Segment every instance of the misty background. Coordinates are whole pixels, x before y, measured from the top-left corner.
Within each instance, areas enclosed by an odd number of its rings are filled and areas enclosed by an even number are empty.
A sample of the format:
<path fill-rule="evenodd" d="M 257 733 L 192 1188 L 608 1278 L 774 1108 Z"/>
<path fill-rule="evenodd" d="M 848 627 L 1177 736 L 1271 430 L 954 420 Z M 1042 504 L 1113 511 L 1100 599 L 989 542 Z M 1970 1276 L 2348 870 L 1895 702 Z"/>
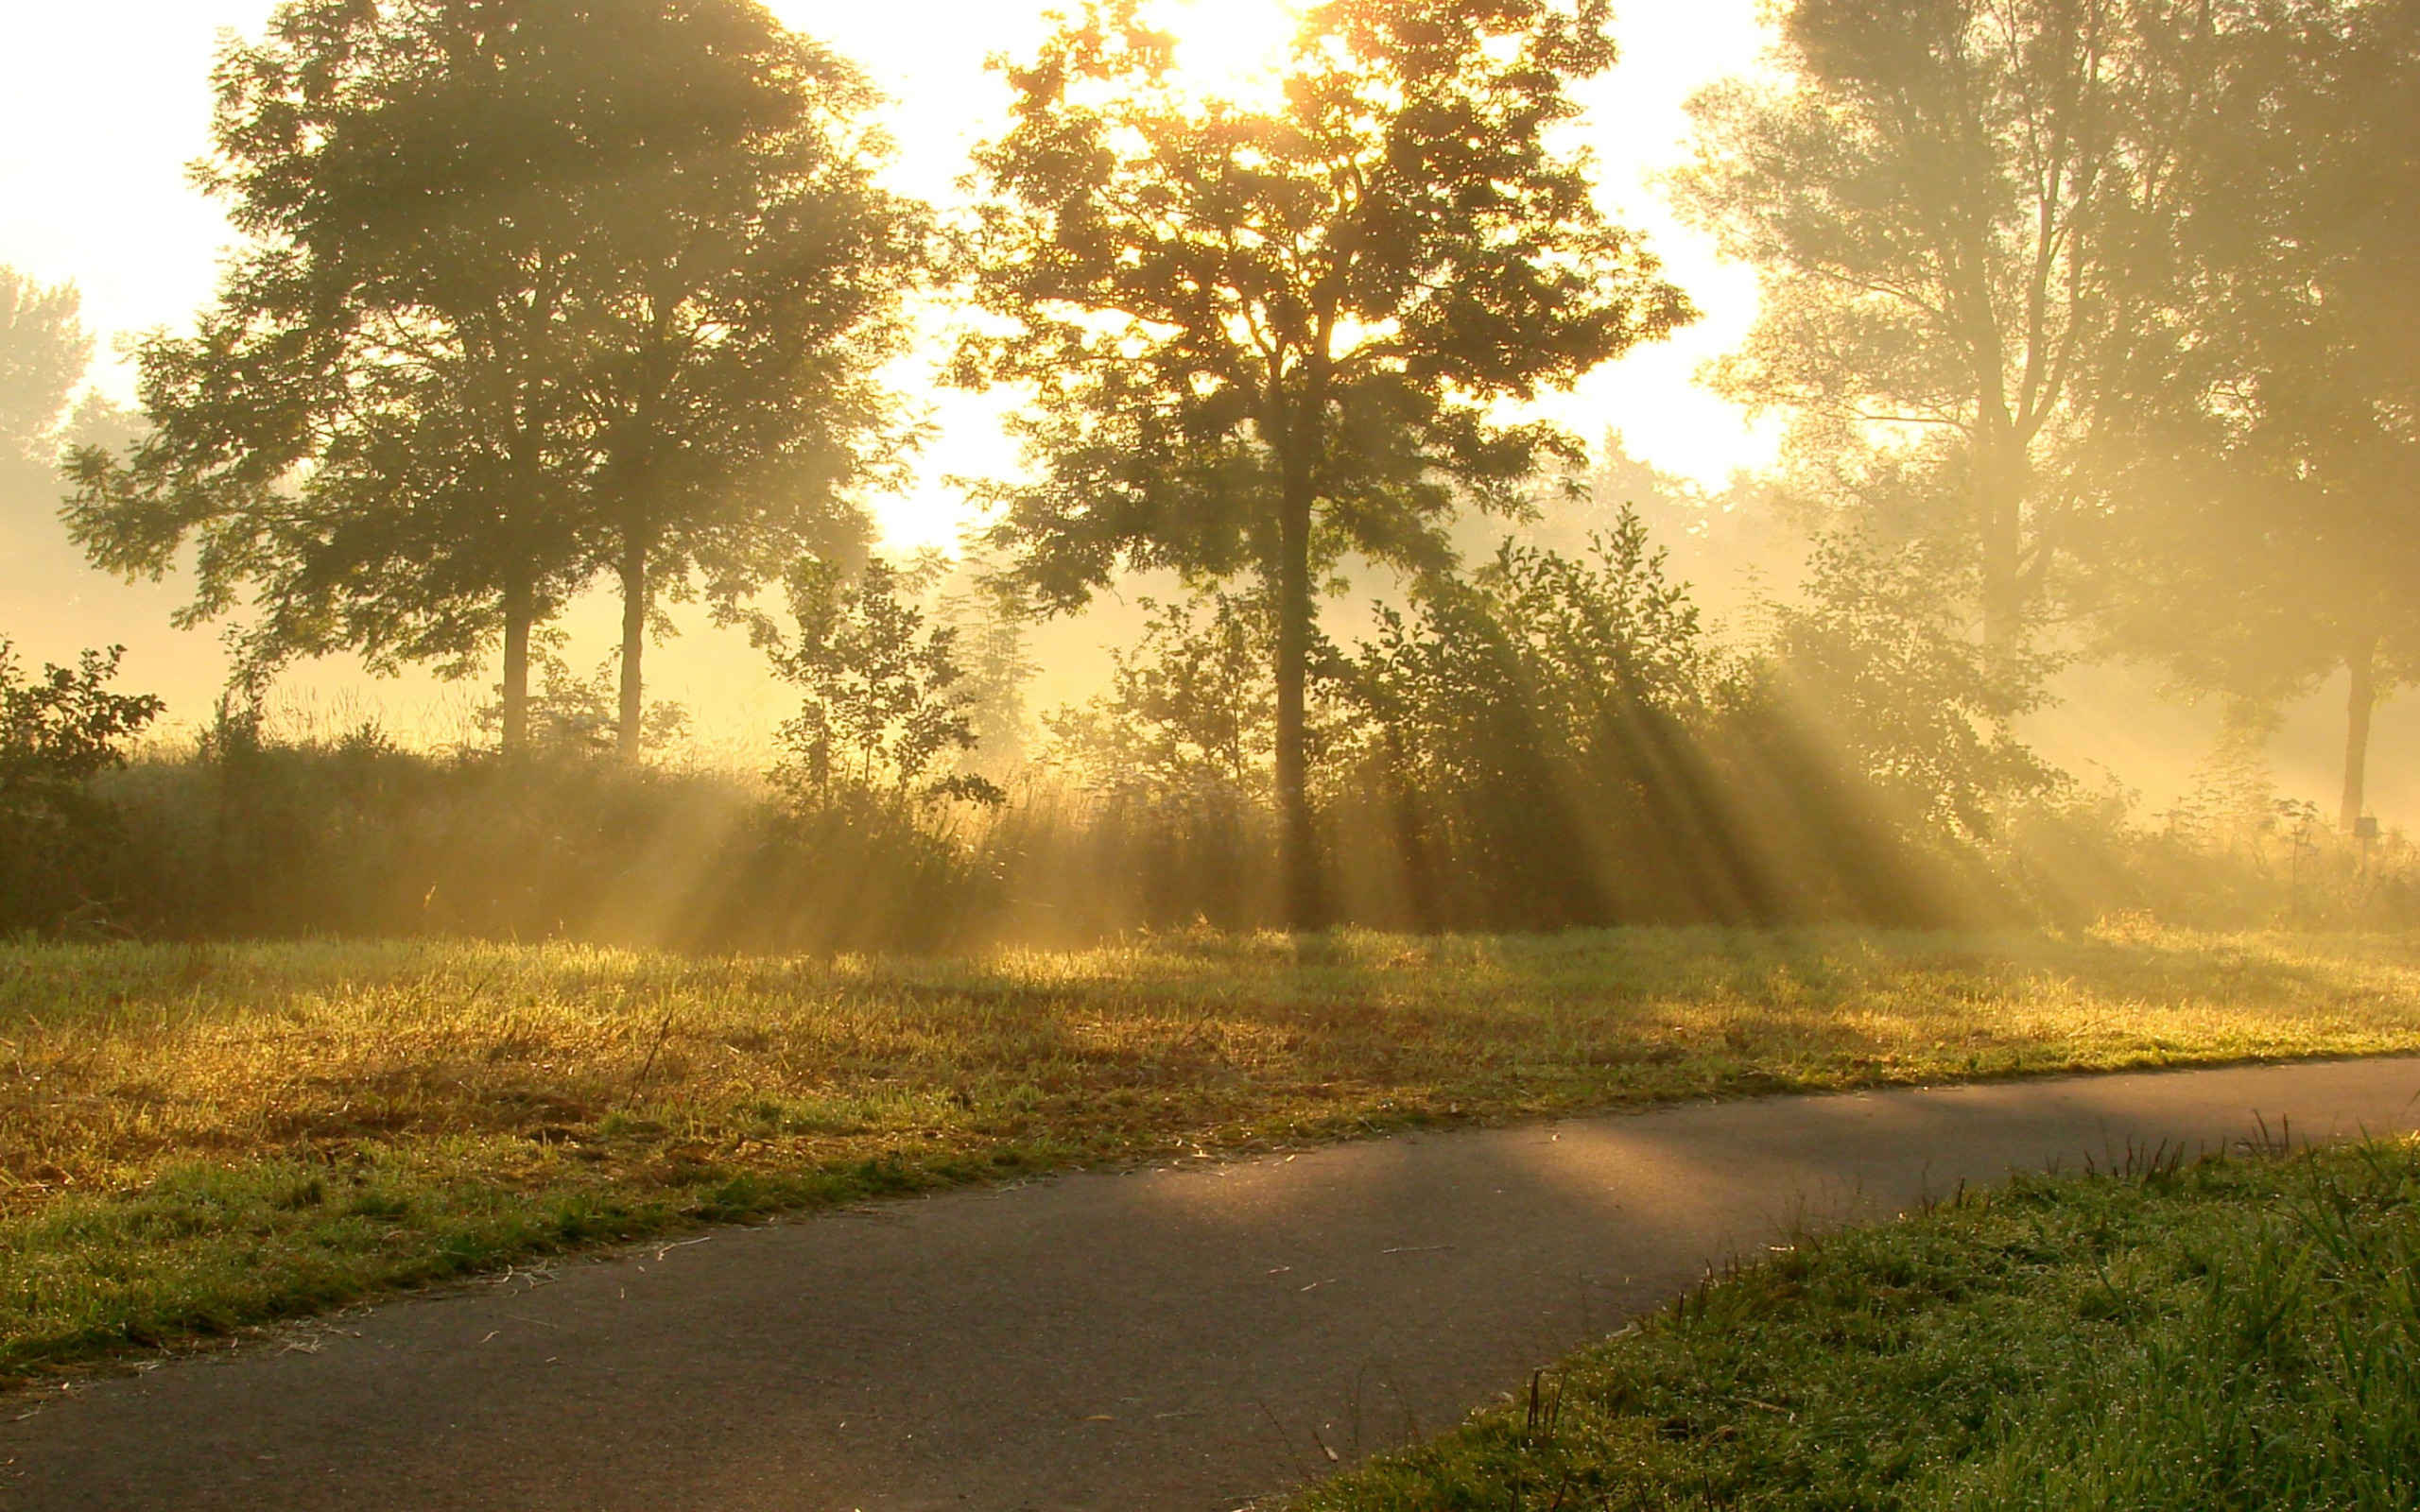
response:
<path fill-rule="evenodd" d="M 74 284 L 95 358 L 79 386 L 90 424 L 108 430 L 103 406 L 133 398 L 122 340 L 153 328 L 183 329 L 208 300 L 232 234 L 219 209 L 188 183 L 184 167 L 207 150 L 210 60 L 224 28 L 257 36 L 270 5 L 97 0 L 76 7 L 11 5 L 5 19 L 13 43 L 0 58 L 0 261 L 43 285 Z M 1616 19 L 1622 63 L 1579 90 L 1590 112 L 1579 132 L 1600 163 L 1600 194 L 1616 219 L 1643 230 L 1704 317 L 1668 341 L 1641 346 L 1546 404 L 1554 419 L 1642 464 L 1600 476 L 1592 509 L 1542 527 L 1564 545 L 1622 503 L 1634 504 L 1716 620 L 1752 616 L 1757 595 L 1786 599 L 1796 590 L 1794 533 L 1755 483 L 1775 459 L 1779 422 L 1752 419 L 1693 380 L 1704 363 L 1737 348 L 1757 315 L 1754 270 L 1720 260 L 1707 236 L 1676 219 L 1654 179 L 1685 157 L 1685 98 L 1713 79 L 1755 72 L 1769 40 L 1751 2 L 1630 8 Z M 206 726 L 230 663 L 214 631 L 171 628 L 186 582 L 124 584 L 87 566 L 56 520 L 60 484 L 45 468 L 11 457 L 0 476 L 0 623 L 27 662 L 66 661 L 86 646 L 125 644 L 124 682 L 165 696 L 164 736 Z M 857 60 L 890 98 L 883 117 L 900 150 L 884 181 L 945 208 L 960 202 L 968 149 L 1000 119 L 1007 90 L 984 60 L 1028 46 L 1046 8 L 1023 3 L 842 8 L 788 3 L 770 7 L 785 21 Z M 2018 731 L 2044 758 L 2089 782 L 2116 782 L 2153 814 L 2185 799 L 2211 753 L 2224 711 L 2169 689 L 2157 668 L 2103 660 L 2067 666 L 2052 679 L 2053 702 L 2019 719 Z M 1005 401 L 937 391 L 927 379 L 945 316 L 929 314 L 933 338 L 889 375 L 925 405 L 930 431 L 911 486 L 871 501 L 887 550 L 957 552 L 973 511 L 952 478 L 1013 472 L 1016 458 L 997 424 Z M 739 633 L 711 627 L 695 605 L 673 607 L 680 632 L 652 654 L 650 694 L 687 711 L 686 753 L 709 764 L 756 767 L 794 701 Z M 493 696 L 485 679 L 448 683 L 422 671 L 376 679 L 341 655 L 293 668 L 279 679 L 272 705 L 286 716 L 327 730 L 372 721 L 405 744 L 440 745 L 473 738 L 473 712 Z M 1030 630 L 1028 720 L 1092 696 L 1142 625 L 1139 599 L 1171 585 L 1137 579 L 1081 613 Z M 2281 796 L 2331 806 L 2342 769 L 2345 679 L 2342 673 L 2287 705 L 2265 751 Z M 1186 27 L 1186 65 L 1211 78 L 1247 77 L 1281 41 L 1288 20 L 1279 7 L 1197 0 L 1219 24 Z M 2420 795 L 2410 758 L 2419 728 L 2408 703 L 2389 698 L 2377 714 L 2370 756 L 2369 805 L 2389 826 L 2406 824 Z M 566 612 L 564 660 L 580 676 L 608 664 L 616 644 L 617 605 L 599 590 Z M 1334 633 L 1350 633 L 1381 580 L 1326 607 Z"/>

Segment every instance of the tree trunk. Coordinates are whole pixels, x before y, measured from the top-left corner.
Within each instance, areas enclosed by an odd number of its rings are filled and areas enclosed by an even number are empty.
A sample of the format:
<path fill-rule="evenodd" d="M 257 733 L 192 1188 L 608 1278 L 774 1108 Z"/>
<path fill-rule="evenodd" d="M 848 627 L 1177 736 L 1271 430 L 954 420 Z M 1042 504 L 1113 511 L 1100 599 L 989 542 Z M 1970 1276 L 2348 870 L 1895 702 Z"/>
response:
<path fill-rule="evenodd" d="M 2375 681 L 2375 639 L 2360 643 L 2345 659 L 2350 677 L 2347 734 L 2341 814 L 2341 827 L 2349 834 L 2357 833 L 2365 806 L 2366 756 L 2377 696 Z"/>
<path fill-rule="evenodd" d="M 1981 602 L 1984 646 L 1996 669 L 2014 652 L 2023 633 L 2025 593 L 2022 559 L 2025 462 L 2020 452 L 2016 457 L 1985 454 L 1976 460 L 1985 472 L 1979 482 Z"/>
<path fill-rule="evenodd" d="M 1288 457 L 1281 506 L 1277 601 L 1275 775 L 1280 838 L 1280 865 L 1285 921 L 1289 930 L 1311 931 L 1324 926 L 1319 862 L 1307 789 L 1306 684 L 1313 615 L 1309 560 L 1313 485 L 1308 464 Z"/>
<path fill-rule="evenodd" d="M 527 583 L 517 580 L 507 587 L 504 595 L 505 636 L 502 679 L 503 715 L 502 750 L 510 756 L 524 752 L 527 746 L 529 647 L 534 611 L 534 594 Z"/>
<path fill-rule="evenodd" d="M 623 615 L 616 753 L 625 760 L 636 761 L 642 753 L 643 693 L 643 662 L 649 601 L 648 575 L 648 544 L 643 536 L 634 530 L 626 535 L 619 570 L 623 603 Z"/>
<path fill-rule="evenodd" d="M 1399 733 L 1389 730 L 1387 770 L 1398 860 L 1410 923 L 1416 934 L 1432 935 L 1443 932 L 1443 918 L 1418 796 L 1409 773 L 1409 764 Z"/>

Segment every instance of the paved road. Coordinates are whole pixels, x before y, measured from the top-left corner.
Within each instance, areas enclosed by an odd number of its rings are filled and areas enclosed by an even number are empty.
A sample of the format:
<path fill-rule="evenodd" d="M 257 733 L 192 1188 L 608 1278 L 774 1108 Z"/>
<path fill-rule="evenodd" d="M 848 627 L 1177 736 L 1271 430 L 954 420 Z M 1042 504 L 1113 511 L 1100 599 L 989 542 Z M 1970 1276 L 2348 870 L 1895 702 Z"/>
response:
<path fill-rule="evenodd" d="M 1727 1256 L 1757 1252 L 1783 1224 L 1893 1212 L 1922 1197 L 2056 1159 L 2071 1163 L 2164 1141 L 2208 1147 L 2253 1133 L 2256 1113 L 2310 1138 L 2420 1126 L 2420 1059 L 2293 1065 L 1689 1107 L 1540 1126 L 1381 1140 L 1248 1163 L 1084 1176 L 712 1234 L 700 1242 L 357 1314 L 307 1347 L 264 1348 L 98 1384 L 0 1430 L 0 1504 L 17 1512 L 314 1509 L 713 1512 L 1225 1512 L 1415 1435 L 1434 1433 L 1561 1353 L 1664 1300 Z"/>

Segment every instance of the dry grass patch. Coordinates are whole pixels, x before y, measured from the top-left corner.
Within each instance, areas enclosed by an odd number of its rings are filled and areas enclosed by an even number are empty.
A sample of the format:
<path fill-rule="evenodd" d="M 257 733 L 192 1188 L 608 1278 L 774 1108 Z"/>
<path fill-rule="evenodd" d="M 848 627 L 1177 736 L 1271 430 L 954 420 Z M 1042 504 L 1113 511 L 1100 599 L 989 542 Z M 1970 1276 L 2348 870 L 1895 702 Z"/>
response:
<path fill-rule="evenodd" d="M 1071 1163 L 1306 1141 L 1408 1124 L 1530 1117 L 1692 1096 L 2243 1059 L 2420 1050 L 2420 948 L 2400 939 L 2150 934 L 2073 936 L 1623 931 L 1522 939 L 1173 936 L 1083 953 L 1006 953 L 977 960 L 703 960 L 573 947 L 448 943 L 0 947 L 0 1375 L 186 1338 L 590 1240 Z"/>

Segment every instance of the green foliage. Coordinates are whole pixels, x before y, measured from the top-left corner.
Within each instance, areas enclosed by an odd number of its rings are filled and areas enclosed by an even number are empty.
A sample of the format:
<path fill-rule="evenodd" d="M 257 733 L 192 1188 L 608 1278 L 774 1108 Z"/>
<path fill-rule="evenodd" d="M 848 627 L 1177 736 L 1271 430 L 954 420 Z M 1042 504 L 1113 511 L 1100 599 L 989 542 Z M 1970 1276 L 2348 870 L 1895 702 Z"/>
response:
<path fill-rule="evenodd" d="M 20 671 L 9 641 L 0 637 L 0 929 L 49 926 L 78 904 L 90 908 L 111 836 L 115 814 L 92 791 L 92 778 L 125 762 L 127 744 L 156 719 L 164 707 L 157 696 L 111 692 L 123 648 L 85 652 L 75 667 L 46 666 L 40 677 L 28 679 Z"/>
<path fill-rule="evenodd" d="M 1759 911 L 1763 902 L 1743 897 L 1734 816 L 1724 811 L 1703 748 L 1713 668 L 1685 587 L 1669 584 L 1636 516 L 1626 511 L 1611 534 L 1594 539 L 1587 560 L 1509 543 L 1470 581 L 1424 593 L 1409 617 L 1388 608 L 1344 679 L 1349 696 L 1366 719 L 1366 754 L 1355 776 L 1391 795 L 1407 903 L 1427 927 L 1543 927 L 1683 915 L 1722 918 Z"/>
<path fill-rule="evenodd" d="M 2399 1508 L 2420 1498 L 2420 1303 L 2411 1280 L 2420 1258 L 2420 1149 L 2394 1143 L 2290 1158 L 2258 1155 L 2201 1162 L 2136 1153 L 2108 1175 L 2026 1177 L 1884 1228 L 1806 1237 L 1775 1260 L 1721 1277 L 1641 1326 L 1547 1372 L 1528 1403 L 1492 1410 L 1438 1444 L 1408 1451 L 1294 1502 L 1305 1512 L 1512 1506 L 1859 1508 Z"/>
<path fill-rule="evenodd" d="M 19 671 L 9 643 L 0 638 L 0 792 L 15 804 L 63 800 L 96 772 L 124 764 L 124 745 L 161 713 L 164 705 L 155 696 L 112 694 L 106 686 L 115 676 L 124 647 L 84 652 L 76 667 L 46 666 L 41 678 L 28 681 Z"/>
<path fill-rule="evenodd" d="M 1349 651 L 1324 645 L 1308 730 L 1322 771 L 1321 844 L 1338 917 L 1376 926 L 1433 930 L 1554 928 L 1612 922 L 1846 918 L 1933 921 L 1988 906 L 1917 883 L 1933 868 L 1927 806 L 1908 807 L 1814 739 L 1776 693 L 1781 681 L 1764 662 L 1737 663 L 1709 644 L 1685 586 L 1672 583 L 1637 517 L 1625 511 L 1582 559 L 1511 542 L 1469 579 L 1433 579 L 1408 609 L 1377 605 L 1373 636 Z M 1077 822 L 1131 873 L 1155 918 L 1190 894 L 1209 919 L 1226 924 L 1261 919 L 1274 828 L 1272 691 L 1266 654 L 1273 618 L 1265 599 L 1220 596 L 1182 606 L 1152 606 L 1143 637 L 1118 658 L 1111 692 L 1052 719 L 1055 765 L 1079 779 L 1094 804 Z"/>
<path fill-rule="evenodd" d="M 958 627 L 926 624 L 928 614 L 907 596 L 925 584 L 876 558 L 851 581 L 831 564 L 809 559 L 793 566 L 786 584 L 796 637 L 786 638 L 768 623 L 757 629 L 777 674 L 804 691 L 803 708 L 779 732 L 785 758 L 773 780 L 800 801 L 823 804 L 843 791 L 864 791 L 926 798 L 957 798 L 996 806 L 1006 796 L 979 774 L 941 770 L 952 758 L 977 747 L 971 710 L 977 696 L 958 659 Z"/>

